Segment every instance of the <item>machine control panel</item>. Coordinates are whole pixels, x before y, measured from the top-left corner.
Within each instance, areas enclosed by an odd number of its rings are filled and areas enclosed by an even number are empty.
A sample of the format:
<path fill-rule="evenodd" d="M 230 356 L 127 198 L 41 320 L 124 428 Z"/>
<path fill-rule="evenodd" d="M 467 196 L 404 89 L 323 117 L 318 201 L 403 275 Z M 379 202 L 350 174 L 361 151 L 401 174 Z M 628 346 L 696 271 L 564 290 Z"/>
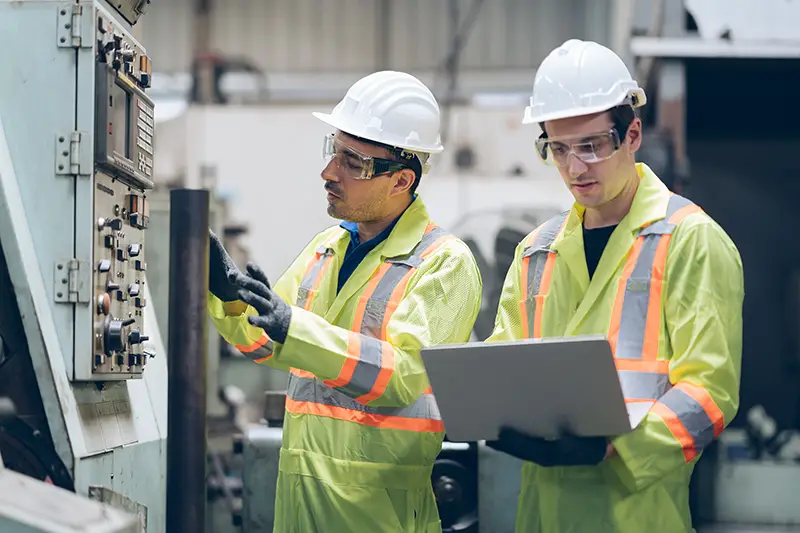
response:
<path fill-rule="evenodd" d="M 154 104 L 144 92 L 151 86 L 152 65 L 143 48 L 111 18 L 98 9 L 96 13 L 95 82 L 95 144 L 93 256 L 94 334 L 91 380 L 114 380 L 141 377 L 149 356 L 143 349 L 143 343 L 149 339 L 144 328 L 144 316 L 148 304 L 145 297 L 146 271 L 146 232 L 149 221 L 147 191 L 153 187 Z"/>
<path fill-rule="evenodd" d="M 116 28 L 114 22 L 98 14 L 97 18 L 96 61 L 96 75 L 95 79 L 96 99 L 95 157 L 97 165 L 106 169 L 119 179 L 137 187 L 148 189 L 153 188 L 153 147 L 155 123 L 154 105 L 145 92 L 152 84 L 152 62 L 140 45 Z"/>

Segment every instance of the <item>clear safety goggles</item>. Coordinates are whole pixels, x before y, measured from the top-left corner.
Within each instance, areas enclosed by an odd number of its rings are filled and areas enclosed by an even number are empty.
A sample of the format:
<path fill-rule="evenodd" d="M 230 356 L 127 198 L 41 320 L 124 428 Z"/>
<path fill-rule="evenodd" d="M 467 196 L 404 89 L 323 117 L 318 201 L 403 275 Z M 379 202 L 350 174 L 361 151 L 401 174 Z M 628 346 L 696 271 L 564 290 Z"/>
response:
<path fill-rule="evenodd" d="M 544 132 L 535 142 L 537 154 L 546 165 L 563 167 L 568 166 L 571 154 L 584 163 L 597 163 L 610 158 L 620 149 L 621 145 L 619 134 L 615 128 L 606 132 L 597 133 L 586 136 L 575 136 L 549 139 Z"/>
<path fill-rule="evenodd" d="M 398 171 L 410 167 L 406 164 L 395 160 L 373 157 L 362 153 L 341 141 L 336 139 L 333 134 L 325 135 L 323 147 L 323 158 L 327 166 L 333 159 L 338 167 L 350 179 L 370 179 L 377 176 Z"/>

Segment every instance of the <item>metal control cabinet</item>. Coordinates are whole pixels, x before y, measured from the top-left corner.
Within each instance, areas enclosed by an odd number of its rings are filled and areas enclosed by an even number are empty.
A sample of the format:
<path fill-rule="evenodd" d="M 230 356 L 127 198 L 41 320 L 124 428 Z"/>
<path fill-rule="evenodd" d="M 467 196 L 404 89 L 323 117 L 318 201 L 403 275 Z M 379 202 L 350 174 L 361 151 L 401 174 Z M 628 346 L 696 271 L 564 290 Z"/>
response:
<path fill-rule="evenodd" d="M 145 234 L 150 220 L 146 192 L 153 187 L 153 143 L 155 126 L 154 105 L 144 92 L 150 87 L 152 73 L 151 62 L 144 49 L 125 31 L 123 27 L 100 8 L 72 4 L 71 11 L 81 16 L 80 24 L 87 15 L 95 22 L 94 79 L 95 113 L 93 137 L 94 173 L 93 207 L 96 229 L 93 241 L 92 280 L 94 300 L 93 355 L 90 366 L 83 356 L 76 354 L 75 379 L 105 380 L 138 377 L 144 370 L 149 355 L 142 350 L 142 343 L 148 339 L 143 330 L 143 317 L 147 304 L 143 290 L 146 268 L 145 251 Z"/>
<path fill-rule="evenodd" d="M 24 330 L 25 342 L 10 359 L 26 360 L 31 376 L 20 374 L 8 395 L 26 410 L 19 415 L 26 421 L 43 421 L 33 429 L 49 442 L 78 494 L 128 507 L 138 517 L 142 533 L 164 533 L 167 394 L 166 356 L 152 309 L 146 267 L 149 219 L 148 196 L 154 185 L 155 113 L 149 93 L 153 63 L 131 32 L 148 1 L 61 0 L 0 0 L 0 49 L 4 50 L 0 81 L 0 245 L 15 298 L 2 298 L 0 315 L 16 314 Z M 9 338 L 4 322 L 0 319 L 0 335 Z M 6 378 L 12 377 L 8 366 L 0 366 Z"/>

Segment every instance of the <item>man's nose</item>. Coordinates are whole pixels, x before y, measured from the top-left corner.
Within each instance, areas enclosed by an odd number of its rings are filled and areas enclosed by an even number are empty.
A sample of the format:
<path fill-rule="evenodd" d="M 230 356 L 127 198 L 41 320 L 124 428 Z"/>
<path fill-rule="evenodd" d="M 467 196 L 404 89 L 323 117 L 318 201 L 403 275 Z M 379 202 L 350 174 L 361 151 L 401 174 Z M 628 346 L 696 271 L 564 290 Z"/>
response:
<path fill-rule="evenodd" d="M 584 173 L 588 170 L 588 166 L 582 161 L 574 154 L 570 153 L 568 156 L 568 171 L 571 178 L 577 177 Z"/>
<path fill-rule="evenodd" d="M 338 168 L 335 159 L 332 158 L 323 169 L 321 172 L 321 176 L 323 180 L 328 181 L 338 182 L 339 180 L 337 173 Z"/>

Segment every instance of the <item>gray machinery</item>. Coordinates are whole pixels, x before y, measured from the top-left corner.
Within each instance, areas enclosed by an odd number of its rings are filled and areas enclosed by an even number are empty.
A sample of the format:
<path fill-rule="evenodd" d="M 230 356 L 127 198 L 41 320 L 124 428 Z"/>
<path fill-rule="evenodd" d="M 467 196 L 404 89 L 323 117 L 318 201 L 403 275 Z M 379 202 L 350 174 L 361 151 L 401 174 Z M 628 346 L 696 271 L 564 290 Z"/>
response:
<path fill-rule="evenodd" d="M 140 525 L 137 517 L 132 514 L 117 510 L 106 504 L 93 501 L 56 486 L 13 471 L 5 467 L 0 457 L 0 530 L 4 533 L 137 533 Z M 0 424 L 15 420 L 15 405 L 7 398 L 0 398 Z"/>
<path fill-rule="evenodd" d="M 131 32 L 150 0 L 71 0 L 0 0 L 0 49 L 4 50 L 0 75 L 0 355 L 0 395 L 13 398 L 19 416 L 0 427 L 0 450 L 7 468 L 136 514 L 139 532 L 164 533 L 166 517 L 167 364 L 155 316 L 148 307 L 149 293 L 146 274 L 147 194 L 153 186 L 154 105 L 146 94 L 151 82 L 151 61 Z"/>

